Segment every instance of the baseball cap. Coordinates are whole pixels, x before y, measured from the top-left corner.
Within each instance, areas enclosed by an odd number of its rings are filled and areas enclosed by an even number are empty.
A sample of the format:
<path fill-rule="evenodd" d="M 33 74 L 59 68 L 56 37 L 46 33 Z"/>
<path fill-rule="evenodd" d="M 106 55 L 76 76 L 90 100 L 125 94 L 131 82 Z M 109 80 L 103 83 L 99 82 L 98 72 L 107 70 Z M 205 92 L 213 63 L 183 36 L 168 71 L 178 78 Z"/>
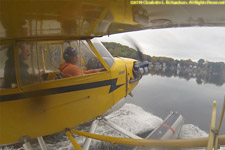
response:
<path fill-rule="evenodd" d="M 64 59 L 66 62 L 70 62 L 71 60 L 71 56 L 77 56 L 78 54 L 78 50 L 75 49 L 71 47 L 67 47 L 64 52 L 63 57 L 64 55 Z"/>
<path fill-rule="evenodd" d="M 67 47 L 64 52 L 64 55 L 73 56 L 77 56 L 78 54 L 78 50 L 75 49 L 71 47 Z"/>

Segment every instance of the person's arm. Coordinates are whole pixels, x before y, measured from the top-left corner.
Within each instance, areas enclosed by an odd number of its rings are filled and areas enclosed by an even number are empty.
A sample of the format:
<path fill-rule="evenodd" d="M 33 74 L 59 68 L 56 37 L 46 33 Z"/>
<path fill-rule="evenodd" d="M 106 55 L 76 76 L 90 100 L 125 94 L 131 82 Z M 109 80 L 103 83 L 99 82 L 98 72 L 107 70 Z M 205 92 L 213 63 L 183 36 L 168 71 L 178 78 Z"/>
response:
<path fill-rule="evenodd" d="M 105 68 L 101 68 L 97 69 L 92 69 L 84 71 L 85 74 L 97 73 L 98 72 L 105 70 Z"/>
<path fill-rule="evenodd" d="M 97 72 L 93 69 L 89 69 L 91 70 L 85 70 L 83 71 L 85 75 L 86 74 L 96 73 Z"/>

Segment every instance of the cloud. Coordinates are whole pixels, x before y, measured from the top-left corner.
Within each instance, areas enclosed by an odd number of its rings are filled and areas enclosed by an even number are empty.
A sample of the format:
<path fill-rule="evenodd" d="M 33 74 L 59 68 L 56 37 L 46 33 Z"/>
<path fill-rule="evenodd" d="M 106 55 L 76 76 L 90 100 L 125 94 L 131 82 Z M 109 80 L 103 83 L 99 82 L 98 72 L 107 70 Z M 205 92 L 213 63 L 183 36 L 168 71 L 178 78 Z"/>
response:
<path fill-rule="evenodd" d="M 99 39 L 102 41 L 110 41 L 120 43 L 132 47 L 127 41 L 122 37 L 127 34 L 137 41 L 142 48 L 144 53 L 148 54 L 152 56 L 162 56 L 171 57 L 175 59 L 191 59 L 197 61 L 202 58 L 206 60 L 213 61 L 221 61 L 225 62 L 225 28 L 219 27 L 191 27 L 187 28 L 179 28 L 157 29 L 145 30 L 141 31 L 125 33 L 112 35 L 108 37 L 105 36 Z"/>

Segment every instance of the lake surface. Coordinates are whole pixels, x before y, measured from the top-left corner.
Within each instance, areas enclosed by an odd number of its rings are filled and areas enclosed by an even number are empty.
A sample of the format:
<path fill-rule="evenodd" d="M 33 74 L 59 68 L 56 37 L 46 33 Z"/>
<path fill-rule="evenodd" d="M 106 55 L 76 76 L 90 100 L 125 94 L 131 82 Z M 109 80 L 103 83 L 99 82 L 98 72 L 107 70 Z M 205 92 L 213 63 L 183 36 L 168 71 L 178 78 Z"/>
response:
<path fill-rule="evenodd" d="M 225 94 L 225 85 L 219 86 L 212 84 L 206 83 L 208 84 L 197 84 L 196 79 L 193 78 L 189 80 L 184 79 L 177 77 L 164 77 L 156 75 L 152 76 L 153 75 L 145 75 L 140 81 L 137 87 L 132 91 L 134 97 L 127 96 L 128 102 L 129 102 L 139 106 L 143 108 L 144 110 L 149 112 L 164 119 L 168 115 L 170 111 L 176 111 L 182 114 L 184 117 L 185 124 L 192 124 L 209 133 L 212 109 L 213 104 L 213 100 L 217 100 L 217 124 L 219 121 L 220 115 L 222 110 L 223 102 Z M 221 128 L 221 134 L 225 134 L 225 118 Z"/>

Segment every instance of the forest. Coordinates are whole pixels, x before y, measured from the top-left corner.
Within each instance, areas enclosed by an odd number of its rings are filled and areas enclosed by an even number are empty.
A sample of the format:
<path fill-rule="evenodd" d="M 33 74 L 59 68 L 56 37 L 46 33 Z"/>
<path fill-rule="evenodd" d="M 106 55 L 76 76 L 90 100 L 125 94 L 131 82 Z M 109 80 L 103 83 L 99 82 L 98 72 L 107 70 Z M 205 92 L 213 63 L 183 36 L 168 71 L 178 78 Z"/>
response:
<path fill-rule="evenodd" d="M 223 62 L 211 62 L 203 59 L 199 59 L 197 62 L 190 60 L 192 59 L 184 60 L 179 60 L 167 57 L 161 57 L 151 56 L 144 54 L 144 60 L 145 60 L 149 61 L 151 72 L 149 72 L 153 75 L 158 75 L 170 77 L 173 76 L 179 76 L 180 78 L 184 78 L 188 80 L 192 78 L 196 78 L 196 82 L 199 84 L 206 83 L 211 83 L 215 84 L 219 86 L 223 85 L 225 82 L 225 63 Z M 114 57 L 124 57 L 136 59 L 138 60 L 138 55 L 136 50 L 127 46 L 112 42 L 102 42 L 103 44 L 109 51 Z"/>

